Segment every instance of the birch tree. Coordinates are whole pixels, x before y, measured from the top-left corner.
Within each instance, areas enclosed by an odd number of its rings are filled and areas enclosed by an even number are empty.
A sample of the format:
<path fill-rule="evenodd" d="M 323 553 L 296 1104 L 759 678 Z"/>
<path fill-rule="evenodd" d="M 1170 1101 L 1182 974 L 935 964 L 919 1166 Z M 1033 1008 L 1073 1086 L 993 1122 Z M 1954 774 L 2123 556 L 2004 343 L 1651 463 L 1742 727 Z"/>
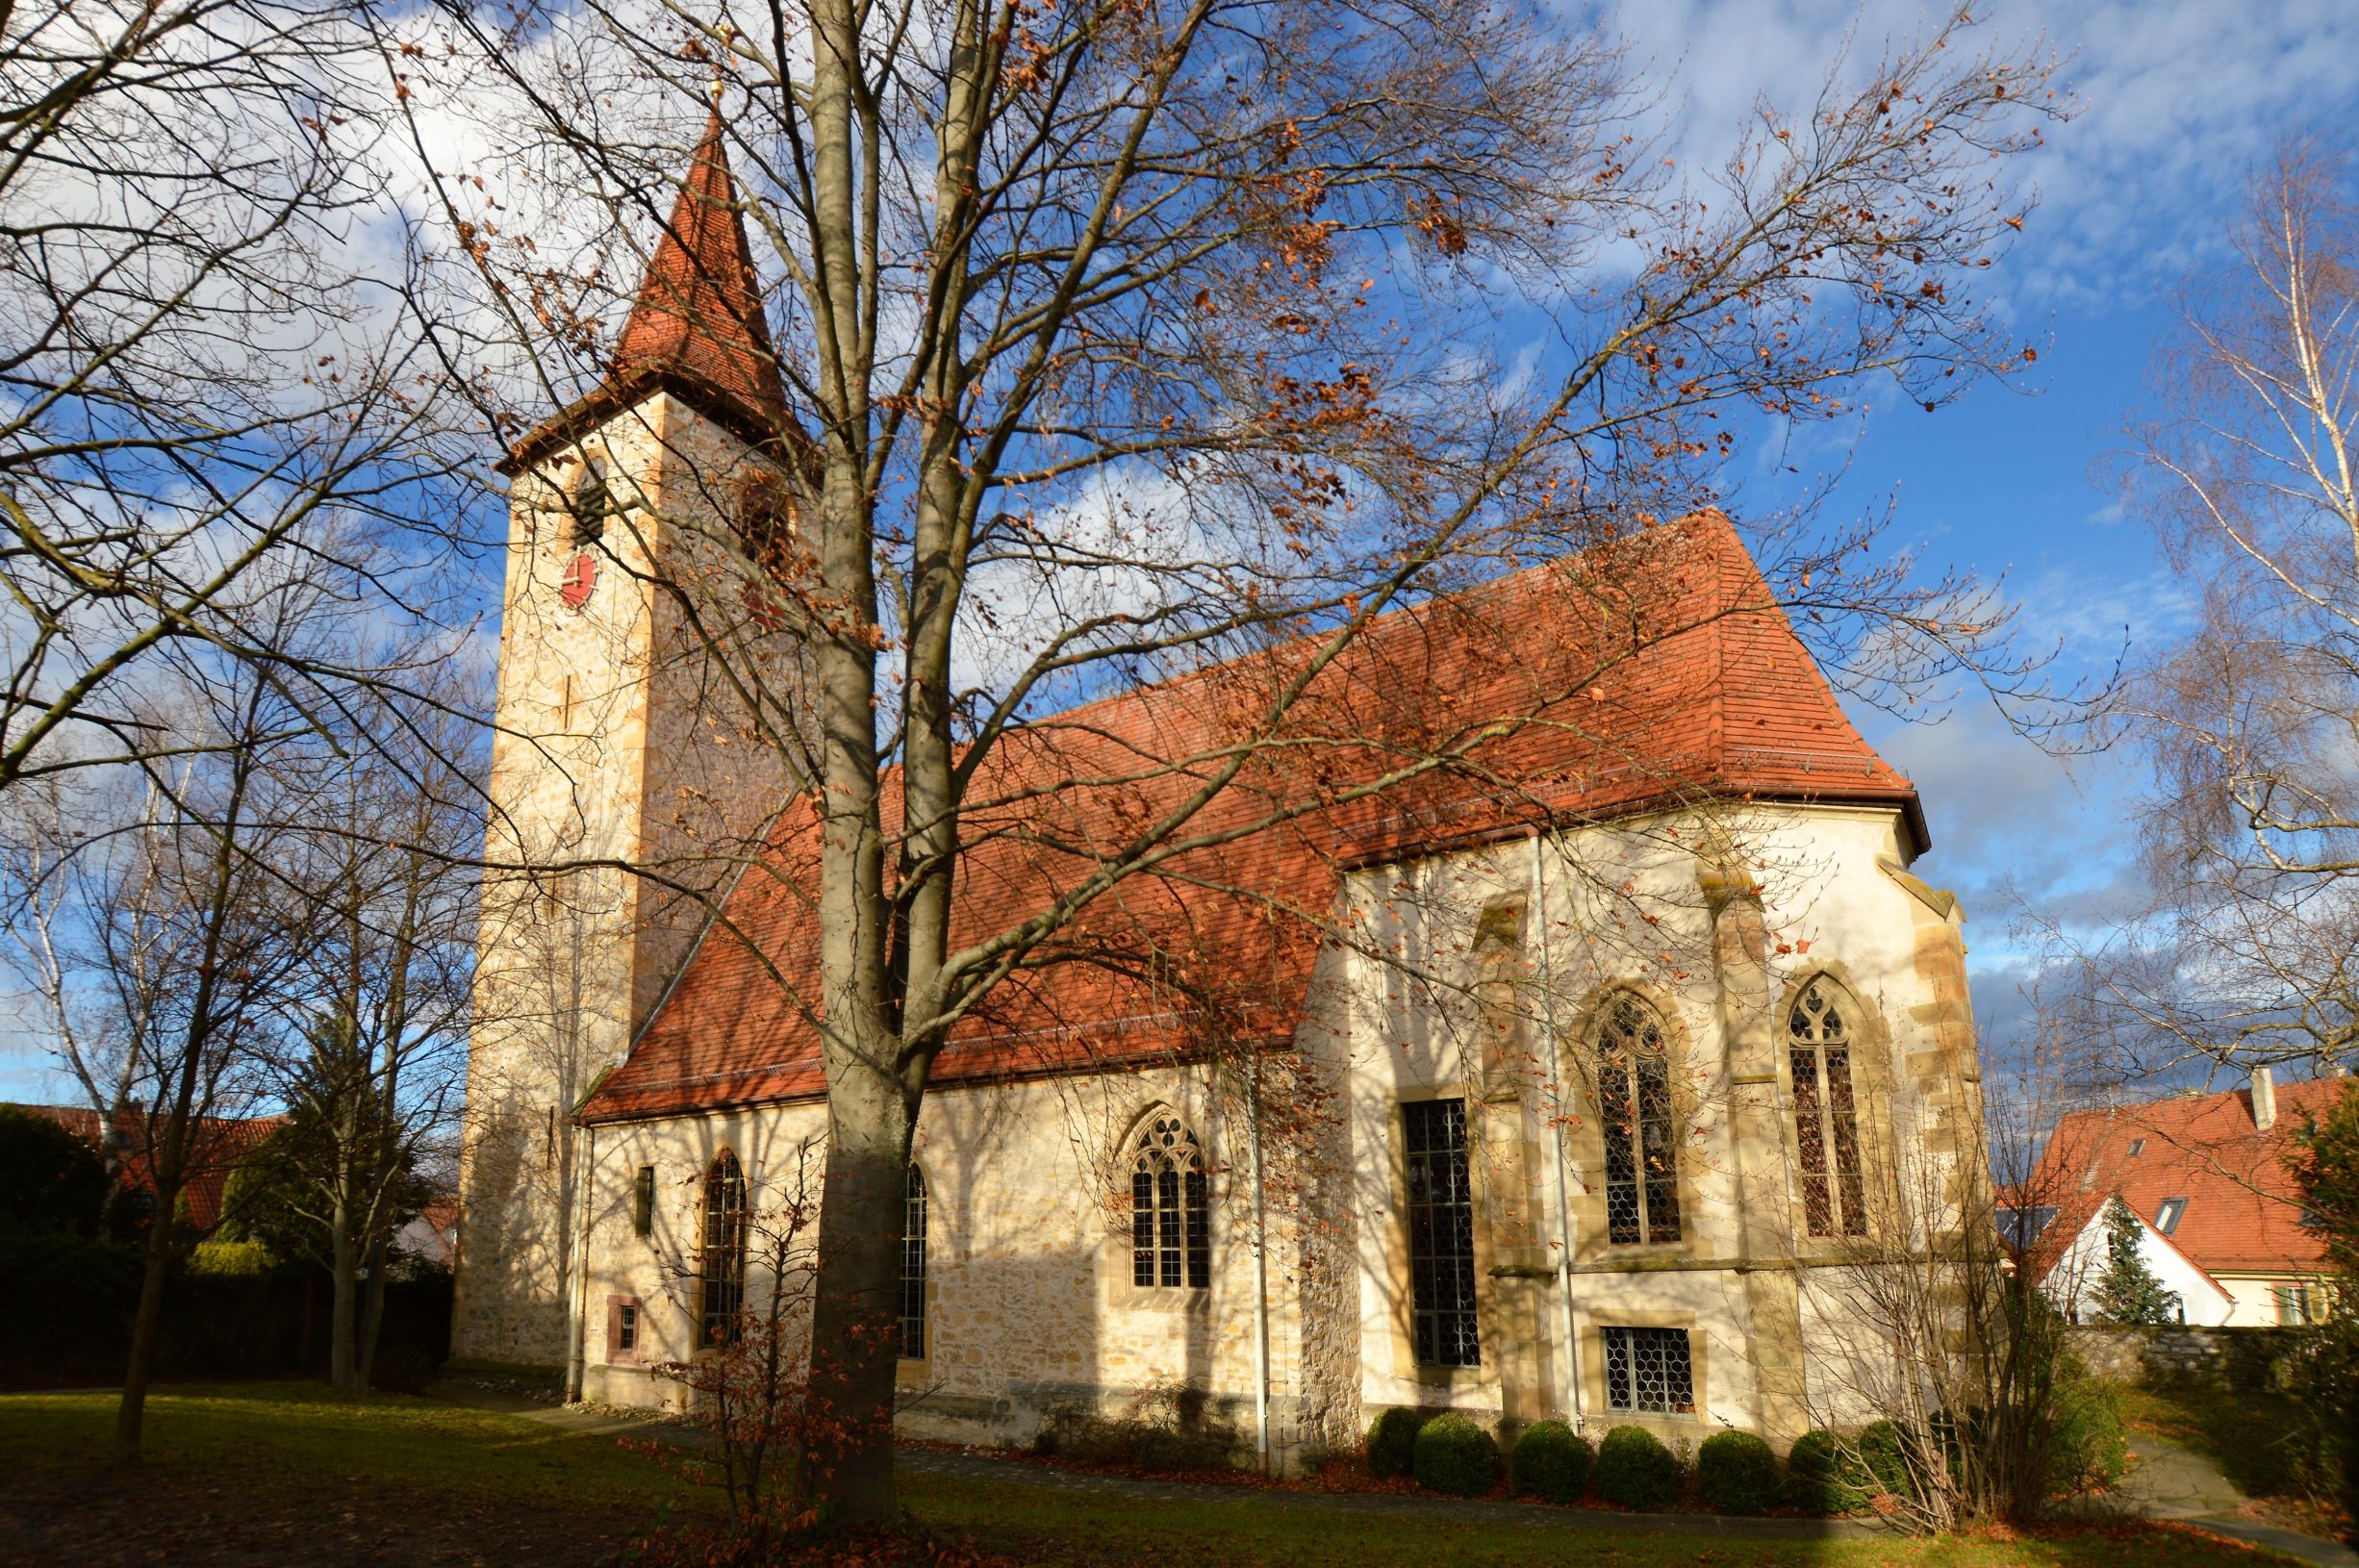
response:
<path fill-rule="evenodd" d="M 2151 900 L 2093 942 L 2054 931 L 2065 964 L 2052 981 L 2091 1046 L 2088 1075 L 2108 1083 L 2161 1072 L 2346 1067 L 2359 1050 L 2359 783 L 2351 749 L 2359 734 L 2359 207 L 2348 164 L 2321 142 L 2296 141 L 2252 173 L 2223 266 L 2186 283 L 2180 329 L 2156 360 L 2152 412 L 2134 426 L 2122 474 L 2125 503 L 2154 530 L 2188 612 L 2181 627 L 2148 648 L 2104 721 L 2106 736 L 2140 769 L 2145 799 L 2137 814 Z"/>

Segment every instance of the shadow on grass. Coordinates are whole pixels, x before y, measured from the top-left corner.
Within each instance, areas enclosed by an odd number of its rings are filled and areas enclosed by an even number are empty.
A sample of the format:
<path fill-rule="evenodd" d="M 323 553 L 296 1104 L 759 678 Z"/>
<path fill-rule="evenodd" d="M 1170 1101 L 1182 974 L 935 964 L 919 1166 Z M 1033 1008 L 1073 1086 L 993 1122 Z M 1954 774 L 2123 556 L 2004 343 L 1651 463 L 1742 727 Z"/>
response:
<path fill-rule="evenodd" d="M 2235 1487 L 2253 1498 L 2288 1498 L 2302 1491 L 2294 1436 L 2310 1425 L 2306 1414 L 2291 1397 L 2278 1392 L 2168 1385 L 2125 1387 L 2121 1390 L 2124 1416 L 2132 1430 L 2170 1441 L 2212 1461 Z"/>

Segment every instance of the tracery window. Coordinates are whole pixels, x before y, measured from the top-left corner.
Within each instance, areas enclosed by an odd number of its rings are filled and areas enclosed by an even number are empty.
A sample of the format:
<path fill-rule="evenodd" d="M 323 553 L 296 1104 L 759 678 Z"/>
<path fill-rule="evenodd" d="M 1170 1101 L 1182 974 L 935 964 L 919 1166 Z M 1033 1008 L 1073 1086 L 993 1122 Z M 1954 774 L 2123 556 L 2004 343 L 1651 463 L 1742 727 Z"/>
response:
<path fill-rule="evenodd" d="M 907 1167 L 901 1261 L 900 1321 L 901 1357 L 923 1360 L 926 1355 L 927 1194 L 925 1179 L 919 1167 L 914 1162 Z"/>
<path fill-rule="evenodd" d="M 1807 1227 L 1813 1237 L 1866 1234 L 1858 1118 L 1851 1065 L 1853 1027 L 1851 999 L 1823 977 L 1812 981 L 1797 998 L 1788 1014 L 1789 1055 L 1798 1160 Z"/>
<path fill-rule="evenodd" d="M 1661 1018 L 1636 997 L 1622 995 L 1611 999 L 1604 1010 L 1598 1039 L 1600 1122 L 1604 1137 L 1609 1241 L 1618 1245 L 1677 1242 L 1682 1235 L 1678 1184 L 1676 1122 L 1670 1090 L 1668 1059 Z"/>
<path fill-rule="evenodd" d="M 1449 1099 L 1404 1104 L 1413 1339 L 1417 1361 L 1441 1367 L 1481 1365 L 1471 1191 L 1464 1100 Z"/>
<path fill-rule="evenodd" d="M 1147 1119 L 1133 1147 L 1132 1175 L 1133 1281 L 1139 1287 L 1205 1289 L 1210 1285 L 1208 1187 L 1197 1137 L 1176 1115 L 1165 1110 Z"/>
<path fill-rule="evenodd" d="M 705 1177 L 699 1253 L 698 1348 L 716 1348 L 727 1344 L 735 1335 L 744 1302 L 745 1256 L 748 1218 L 746 1179 L 735 1154 L 724 1150 L 716 1157 Z"/>

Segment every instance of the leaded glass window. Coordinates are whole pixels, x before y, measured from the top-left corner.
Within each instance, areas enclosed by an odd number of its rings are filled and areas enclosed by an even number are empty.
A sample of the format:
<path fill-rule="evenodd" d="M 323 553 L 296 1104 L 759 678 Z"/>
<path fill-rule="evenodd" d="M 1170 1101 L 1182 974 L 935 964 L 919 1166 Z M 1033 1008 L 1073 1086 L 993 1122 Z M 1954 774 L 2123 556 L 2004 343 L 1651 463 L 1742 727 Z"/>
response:
<path fill-rule="evenodd" d="M 1453 1099 L 1406 1103 L 1405 1118 L 1413 1338 L 1417 1361 L 1430 1365 L 1480 1366 L 1473 1217 L 1464 1100 Z"/>
<path fill-rule="evenodd" d="M 1642 1328 L 1605 1328 L 1603 1331 L 1606 1360 L 1608 1406 L 1613 1410 L 1662 1413 L 1691 1413 L 1694 1409 L 1689 1334 L 1684 1329 Z"/>
<path fill-rule="evenodd" d="M 1135 1144 L 1132 1170 L 1133 1283 L 1139 1287 L 1205 1289 L 1210 1284 L 1208 1184 L 1196 1136 L 1176 1115 L 1166 1112 L 1148 1118 Z"/>
<path fill-rule="evenodd" d="M 900 1320 L 900 1356 L 911 1359 L 924 1359 L 926 1353 L 927 1192 L 920 1167 L 913 1163 L 907 1169 L 905 1184 L 904 1227 L 901 1257 Z"/>
<path fill-rule="evenodd" d="M 1799 1171 L 1808 1232 L 1815 1237 L 1866 1234 L 1858 1118 L 1851 1065 L 1853 1039 L 1850 998 L 1823 979 L 1814 979 L 1798 997 L 1788 1015 L 1789 1054 Z"/>
<path fill-rule="evenodd" d="M 728 1344 L 736 1333 L 744 1299 L 745 1252 L 748 1220 L 746 1180 L 734 1153 L 724 1151 L 716 1157 L 705 1177 L 699 1253 L 699 1302 L 698 1347 L 715 1348 Z"/>
<path fill-rule="evenodd" d="M 1600 1124 L 1604 1135 L 1609 1241 L 1620 1245 L 1676 1242 L 1682 1235 L 1678 1187 L 1676 1121 L 1671 1098 L 1667 1053 L 1660 1018 L 1643 1003 L 1627 995 L 1612 999 L 1606 1007 L 1598 1040 Z"/>

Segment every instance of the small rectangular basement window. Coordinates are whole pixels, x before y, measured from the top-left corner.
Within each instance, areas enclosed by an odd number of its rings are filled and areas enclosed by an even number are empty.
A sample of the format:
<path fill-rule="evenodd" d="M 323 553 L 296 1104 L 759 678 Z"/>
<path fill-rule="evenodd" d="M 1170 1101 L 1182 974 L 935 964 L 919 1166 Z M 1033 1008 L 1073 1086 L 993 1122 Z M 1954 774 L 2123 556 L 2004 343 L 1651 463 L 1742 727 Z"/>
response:
<path fill-rule="evenodd" d="M 1692 1413 L 1694 1408 L 1689 1336 L 1687 1330 L 1645 1328 L 1605 1328 L 1603 1331 L 1606 1361 L 1608 1407 L 1615 1410 L 1665 1413 Z"/>

